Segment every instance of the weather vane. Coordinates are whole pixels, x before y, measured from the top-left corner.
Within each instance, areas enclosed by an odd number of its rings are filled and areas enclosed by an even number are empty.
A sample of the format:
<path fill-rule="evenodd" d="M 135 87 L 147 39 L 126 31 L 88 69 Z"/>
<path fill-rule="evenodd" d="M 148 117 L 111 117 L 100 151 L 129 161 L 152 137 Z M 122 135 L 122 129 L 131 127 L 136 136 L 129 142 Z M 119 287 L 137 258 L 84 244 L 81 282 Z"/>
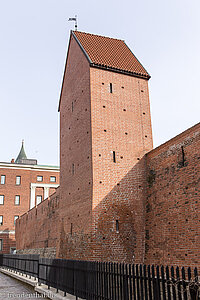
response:
<path fill-rule="evenodd" d="M 75 32 L 77 29 L 77 15 L 74 16 L 76 17 L 70 18 L 69 17 L 68 21 L 75 21 Z"/>

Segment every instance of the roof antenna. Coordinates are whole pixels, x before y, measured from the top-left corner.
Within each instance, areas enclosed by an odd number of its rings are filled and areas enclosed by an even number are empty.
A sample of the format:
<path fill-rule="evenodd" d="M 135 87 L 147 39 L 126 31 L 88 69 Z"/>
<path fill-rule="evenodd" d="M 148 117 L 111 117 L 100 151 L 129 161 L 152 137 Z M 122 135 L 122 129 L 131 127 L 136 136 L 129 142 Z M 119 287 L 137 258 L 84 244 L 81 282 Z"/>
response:
<path fill-rule="evenodd" d="M 76 17 L 70 18 L 69 17 L 68 21 L 75 21 L 75 31 L 77 31 L 77 15 L 74 16 Z"/>

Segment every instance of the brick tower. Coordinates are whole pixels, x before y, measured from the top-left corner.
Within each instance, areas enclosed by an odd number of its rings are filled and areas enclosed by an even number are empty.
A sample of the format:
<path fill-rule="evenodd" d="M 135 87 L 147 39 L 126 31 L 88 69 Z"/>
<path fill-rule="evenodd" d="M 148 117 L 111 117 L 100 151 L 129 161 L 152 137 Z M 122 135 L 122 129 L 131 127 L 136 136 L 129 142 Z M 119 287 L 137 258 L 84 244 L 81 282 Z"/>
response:
<path fill-rule="evenodd" d="M 142 263 L 144 259 L 144 204 L 146 192 L 145 163 L 144 155 L 152 149 L 152 136 L 148 86 L 149 75 L 141 64 L 127 46 L 124 41 L 76 31 L 71 32 L 59 107 L 60 115 L 60 163 L 61 167 L 60 182 L 61 199 L 60 204 L 60 236 L 57 248 L 57 256 L 74 259 L 104 260 L 133 262 L 133 261 Z"/>

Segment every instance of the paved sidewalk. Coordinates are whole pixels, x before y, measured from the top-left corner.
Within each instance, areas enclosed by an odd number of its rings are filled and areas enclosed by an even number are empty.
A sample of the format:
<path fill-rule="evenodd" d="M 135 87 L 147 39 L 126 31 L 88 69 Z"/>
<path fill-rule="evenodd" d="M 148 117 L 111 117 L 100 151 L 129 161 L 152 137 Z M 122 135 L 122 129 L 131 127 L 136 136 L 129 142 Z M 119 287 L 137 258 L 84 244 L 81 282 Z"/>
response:
<path fill-rule="evenodd" d="M 4 274 L 0 273 L 0 300 L 13 299 L 25 299 L 23 300 L 30 299 L 48 299 L 41 295 L 35 292 L 33 288 L 32 290 L 29 286 L 23 284 L 19 281 L 8 276 Z"/>

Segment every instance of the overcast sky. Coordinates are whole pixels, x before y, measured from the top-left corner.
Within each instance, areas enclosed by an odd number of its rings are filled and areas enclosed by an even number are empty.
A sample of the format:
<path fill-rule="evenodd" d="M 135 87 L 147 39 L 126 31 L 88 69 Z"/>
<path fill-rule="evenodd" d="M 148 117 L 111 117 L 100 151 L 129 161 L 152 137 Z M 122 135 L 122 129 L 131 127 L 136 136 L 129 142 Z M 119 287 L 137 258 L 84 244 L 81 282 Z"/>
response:
<path fill-rule="evenodd" d="M 73 22 L 68 22 L 68 18 L 78 14 L 78 30 L 111 37 L 123 39 L 151 75 L 149 83 L 154 145 L 157 146 L 199 122 L 200 108 L 200 85 L 199 81 L 200 65 L 200 0 L 114 0 L 103 0 L 99 1 L 91 0 L 78 0 L 74 1 L 64 0 L 0 0 L 0 110 L 1 114 L 0 121 L 1 134 L 0 161 L 9 161 L 17 156 L 21 146 L 21 140 L 25 139 L 25 149 L 28 157 L 38 159 L 38 164 L 48 164 L 57 165 L 59 161 L 59 115 L 57 111 L 68 43 L 70 30 L 75 28 Z"/>

